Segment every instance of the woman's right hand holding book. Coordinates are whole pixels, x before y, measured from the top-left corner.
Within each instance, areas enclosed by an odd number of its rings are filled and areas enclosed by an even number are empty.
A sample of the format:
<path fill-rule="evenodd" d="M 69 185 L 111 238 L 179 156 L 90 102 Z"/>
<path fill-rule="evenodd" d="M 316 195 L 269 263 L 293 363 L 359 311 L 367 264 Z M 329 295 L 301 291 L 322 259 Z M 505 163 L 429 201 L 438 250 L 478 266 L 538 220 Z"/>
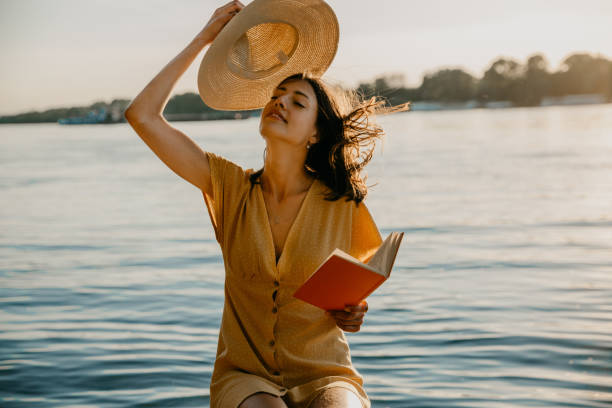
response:
<path fill-rule="evenodd" d="M 330 310 L 325 313 L 335 319 L 338 327 L 347 332 L 358 332 L 363 322 L 365 314 L 368 310 L 368 305 L 366 300 L 364 300 L 358 305 L 348 305 L 342 310 Z"/>

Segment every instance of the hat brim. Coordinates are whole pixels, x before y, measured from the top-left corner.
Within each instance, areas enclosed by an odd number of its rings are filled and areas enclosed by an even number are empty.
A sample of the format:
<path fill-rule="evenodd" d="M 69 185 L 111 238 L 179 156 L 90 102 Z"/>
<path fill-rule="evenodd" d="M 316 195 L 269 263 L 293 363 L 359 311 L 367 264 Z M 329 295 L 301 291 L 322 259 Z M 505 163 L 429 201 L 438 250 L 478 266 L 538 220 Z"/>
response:
<path fill-rule="evenodd" d="M 337 51 L 339 36 L 339 28 L 335 14 L 328 4 L 320 0 L 254 0 L 229 21 L 217 36 L 203 57 L 198 74 L 198 87 L 201 98 L 210 107 L 219 110 L 247 110 L 261 108 L 267 103 L 275 86 L 286 77 L 298 73 L 307 72 L 316 77 L 320 76 L 327 70 Z M 254 72 L 236 66 L 231 59 L 232 48 L 248 29 L 270 23 L 284 24 L 294 29 L 298 39 L 289 55 L 280 55 L 276 64 L 267 69 Z"/>

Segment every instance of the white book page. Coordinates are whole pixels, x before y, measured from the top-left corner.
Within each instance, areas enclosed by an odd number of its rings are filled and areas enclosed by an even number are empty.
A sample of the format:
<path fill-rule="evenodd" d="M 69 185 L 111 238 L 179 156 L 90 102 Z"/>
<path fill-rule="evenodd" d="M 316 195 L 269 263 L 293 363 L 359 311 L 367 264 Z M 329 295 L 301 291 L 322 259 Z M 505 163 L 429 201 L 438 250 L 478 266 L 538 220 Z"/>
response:
<path fill-rule="evenodd" d="M 342 258 L 352 262 L 376 273 L 384 276 L 385 275 L 371 265 L 362 262 L 356 258 L 338 248 L 332 252 L 332 253 L 326 260 L 324 263 L 328 260 L 333 256 L 336 255 Z"/>
<path fill-rule="evenodd" d="M 399 246 L 403 237 L 403 233 L 392 232 L 386 238 L 372 257 L 368 263 L 371 266 L 382 275 L 388 278 L 391 272 L 392 267 L 399 248 Z"/>

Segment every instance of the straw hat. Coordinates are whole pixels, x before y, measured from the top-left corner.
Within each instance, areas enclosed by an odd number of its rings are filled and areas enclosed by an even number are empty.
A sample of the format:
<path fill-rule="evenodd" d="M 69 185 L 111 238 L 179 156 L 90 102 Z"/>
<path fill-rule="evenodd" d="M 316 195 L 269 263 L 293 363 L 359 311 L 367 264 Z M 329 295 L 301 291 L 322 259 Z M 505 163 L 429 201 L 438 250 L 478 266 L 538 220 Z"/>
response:
<path fill-rule="evenodd" d="M 295 73 L 307 72 L 316 77 L 321 76 L 330 65 L 336 53 L 339 37 L 339 27 L 335 14 L 329 5 L 322 0 L 253 0 L 228 22 L 215 39 L 203 57 L 198 74 L 198 87 L 201 98 L 210 107 L 220 110 L 244 110 L 261 108 L 267 103 L 274 89 L 282 79 Z"/>

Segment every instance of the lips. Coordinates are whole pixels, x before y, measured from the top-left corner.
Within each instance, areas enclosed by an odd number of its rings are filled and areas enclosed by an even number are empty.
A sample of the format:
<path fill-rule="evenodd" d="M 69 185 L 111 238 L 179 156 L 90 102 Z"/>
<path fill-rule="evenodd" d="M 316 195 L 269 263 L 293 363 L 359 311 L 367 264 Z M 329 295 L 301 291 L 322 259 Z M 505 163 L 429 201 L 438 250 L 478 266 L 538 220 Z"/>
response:
<path fill-rule="evenodd" d="M 275 118 L 284 122 L 284 123 L 288 123 L 287 122 L 284 116 L 277 110 L 273 110 L 266 116 L 269 117 Z"/>

